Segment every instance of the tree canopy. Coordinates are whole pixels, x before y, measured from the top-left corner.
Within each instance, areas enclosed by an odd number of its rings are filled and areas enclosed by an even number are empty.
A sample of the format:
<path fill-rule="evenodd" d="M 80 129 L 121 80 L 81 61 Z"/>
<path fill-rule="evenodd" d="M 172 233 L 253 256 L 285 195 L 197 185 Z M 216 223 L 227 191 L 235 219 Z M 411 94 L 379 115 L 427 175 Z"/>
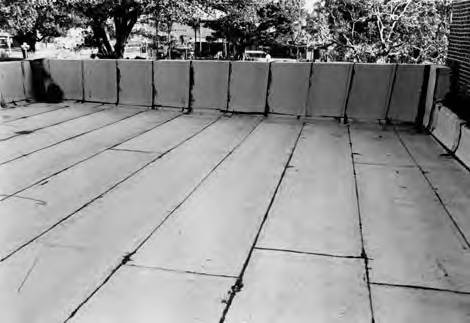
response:
<path fill-rule="evenodd" d="M 2 0 L 2 4 L 0 7 L 0 28 L 3 28 L 13 34 L 16 40 L 21 43 L 25 42 L 29 44 L 32 50 L 35 50 L 35 46 L 37 42 L 46 39 L 63 35 L 73 24 L 77 22 L 75 18 L 67 9 L 67 0 L 45 0 L 41 1 L 29 0 Z"/>
<path fill-rule="evenodd" d="M 327 59 L 364 62 L 399 62 L 404 63 L 441 62 L 445 59 L 451 4 L 451 0 L 327 0 L 317 4 L 312 14 L 309 18 L 307 29 L 313 36 L 316 46 L 326 49 Z"/>

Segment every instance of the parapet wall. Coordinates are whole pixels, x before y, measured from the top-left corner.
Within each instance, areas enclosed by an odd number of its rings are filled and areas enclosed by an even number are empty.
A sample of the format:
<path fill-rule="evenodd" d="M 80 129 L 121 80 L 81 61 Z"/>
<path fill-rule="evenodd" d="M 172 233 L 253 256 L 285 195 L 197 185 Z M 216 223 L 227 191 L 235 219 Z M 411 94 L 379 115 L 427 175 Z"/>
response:
<path fill-rule="evenodd" d="M 158 61 L 132 60 L 45 60 L 43 65 L 54 82 L 60 86 L 64 93 L 64 99 L 155 107 L 164 106 L 189 109 L 210 109 L 246 113 L 271 113 L 297 116 L 346 118 L 364 120 L 385 120 L 415 122 L 424 109 L 428 80 L 426 71 L 430 66 L 420 65 L 330 63 L 274 63 L 210 61 Z M 20 62 L 0 63 L 0 90 L 6 101 L 17 101 L 31 98 L 32 78 L 25 75 L 31 72 L 28 61 Z"/>

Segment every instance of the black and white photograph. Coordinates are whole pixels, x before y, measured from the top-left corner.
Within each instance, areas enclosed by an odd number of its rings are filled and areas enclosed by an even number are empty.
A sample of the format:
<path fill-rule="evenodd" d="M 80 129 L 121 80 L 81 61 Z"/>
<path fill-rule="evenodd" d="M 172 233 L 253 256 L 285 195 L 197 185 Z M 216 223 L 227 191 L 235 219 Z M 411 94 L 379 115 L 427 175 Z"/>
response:
<path fill-rule="evenodd" d="M 0 323 L 470 323 L 470 0 L 0 0 Z"/>

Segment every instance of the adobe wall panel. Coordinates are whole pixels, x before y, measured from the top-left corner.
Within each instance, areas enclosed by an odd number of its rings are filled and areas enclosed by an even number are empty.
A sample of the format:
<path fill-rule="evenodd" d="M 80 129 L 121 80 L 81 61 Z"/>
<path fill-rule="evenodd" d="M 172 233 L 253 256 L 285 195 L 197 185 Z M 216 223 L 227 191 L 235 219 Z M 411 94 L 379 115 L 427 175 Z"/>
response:
<path fill-rule="evenodd" d="M 309 82 L 311 66 L 311 63 L 288 63 L 271 63 L 271 76 L 270 87 L 268 91 L 268 105 L 271 113 L 278 113 L 290 115 L 305 115 L 307 98 L 309 89 Z"/>
<path fill-rule="evenodd" d="M 85 101 L 109 103 L 117 103 L 117 77 L 116 60 L 99 60 L 83 60 L 84 76 L 84 83 Z"/>
<path fill-rule="evenodd" d="M 462 126 L 461 133 L 461 135 L 459 145 L 456 151 L 456 155 L 470 170 L 470 130 L 467 126 Z"/>
<path fill-rule="evenodd" d="M 423 65 L 404 65 L 397 65 L 396 78 L 393 87 L 389 110 L 387 117 L 392 120 L 410 122 L 414 122 L 417 116 L 422 90 L 425 66 Z"/>
<path fill-rule="evenodd" d="M 190 67 L 190 61 L 154 61 L 154 81 L 155 93 L 154 104 L 158 106 L 170 107 L 187 108 L 189 105 Z"/>
<path fill-rule="evenodd" d="M 437 139 L 448 149 L 453 152 L 456 150 L 460 135 L 461 126 L 463 121 L 458 118 L 458 116 L 449 109 L 439 103 L 434 111 L 432 131 L 433 136 Z"/>
<path fill-rule="evenodd" d="M 354 64 L 354 72 L 346 115 L 351 118 L 356 119 L 370 120 L 385 119 L 391 87 L 395 65 L 393 64 Z"/>
<path fill-rule="evenodd" d="M 0 93 L 2 93 L 3 99 L 7 102 L 25 100 L 25 95 L 23 85 L 23 76 L 21 64 L 21 61 L 14 61 L 10 62 L 0 62 Z"/>
<path fill-rule="evenodd" d="M 269 73 L 269 63 L 257 62 L 231 62 L 230 90 L 229 109 L 230 111 L 254 113 L 264 113 L 265 111 L 267 89 Z"/>
<path fill-rule="evenodd" d="M 118 70 L 120 71 L 119 94 L 119 103 L 132 105 L 151 106 L 153 93 L 152 88 L 152 61 L 140 60 L 118 60 L 117 63 Z"/>
<path fill-rule="evenodd" d="M 311 77 L 307 108 L 307 116 L 325 116 L 340 117 L 344 116 L 345 105 L 350 82 L 351 75 L 353 67 L 353 63 L 314 63 Z"/>
<path fill-rule="evenodd" d="M 64 94 L 64 99 L 77 100 L 83 100 L 83 81 L 82 60 L 64 60 L 50 59 L 49 62 L 49 69 L 52 80 L 61 88 Z"/>
<path fill-rule="evenodd" d="M 192 97 L 193 101 L 191 105 L 193 109 L 198 109 L 202 108 L 207 109 L 216 109 L 227 110 L 228 88 L 229 62 L 207 61 L 193 61 L 192 63 L 194 76 L 194 83 L 192 91 Z"/>
<path fill-rule="evenodd" d="M 22 61 L 23 80 L 23 84 L 25 96 L 26 99 L 31 99 L 31 100 L 35 98 L 34 87 L 33 79 L 33 75 L 30 61 Z"/>

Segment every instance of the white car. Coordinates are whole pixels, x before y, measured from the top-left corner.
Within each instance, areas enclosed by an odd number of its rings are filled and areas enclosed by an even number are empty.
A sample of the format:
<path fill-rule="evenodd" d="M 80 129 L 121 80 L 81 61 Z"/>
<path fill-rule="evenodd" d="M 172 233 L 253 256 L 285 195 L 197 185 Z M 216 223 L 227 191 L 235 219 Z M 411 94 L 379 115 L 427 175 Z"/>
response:
<path fill-rule="evenodd" d="M 265 51 L 259 50 L 247 50 L 244 52 L 243 59 L 243 60 L 248 61 L 268 62 L 271 61 L 271 56 L 267 53 Z"/>

